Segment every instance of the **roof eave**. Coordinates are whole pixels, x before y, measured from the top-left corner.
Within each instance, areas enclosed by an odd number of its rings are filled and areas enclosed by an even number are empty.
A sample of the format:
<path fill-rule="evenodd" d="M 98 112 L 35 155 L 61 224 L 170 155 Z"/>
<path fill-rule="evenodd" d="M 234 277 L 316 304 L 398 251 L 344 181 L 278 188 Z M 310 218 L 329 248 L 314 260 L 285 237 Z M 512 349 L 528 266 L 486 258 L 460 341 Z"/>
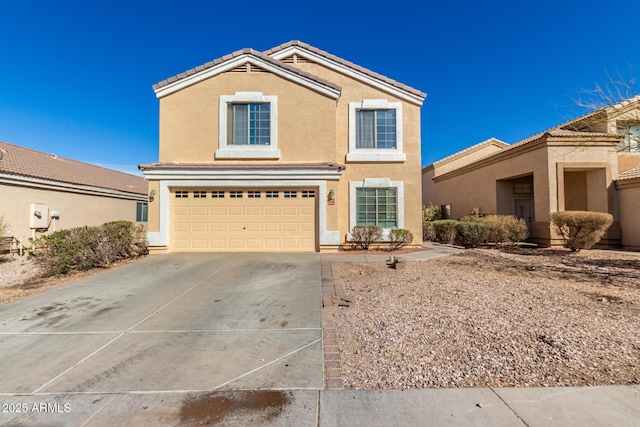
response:
<path fill-rule="evenodd" d="M 231 54 L 201 66 L 159 83 L 153 86 L 157 98 L 161 98 L 224 72 L 229 71 L 242 65 L 249 63 L 286 79 L 298 83 L 333 99 L 338 99 L 342 89 L 338 86 L 319 78 L 315 79 L 305 73 L 297 73 L 291 67 L 287 67 L 286 64 L 278 64 L 274 61 L 269 61 L 262 58 L 252 50 L 245 49 L 237 53 Z"/>

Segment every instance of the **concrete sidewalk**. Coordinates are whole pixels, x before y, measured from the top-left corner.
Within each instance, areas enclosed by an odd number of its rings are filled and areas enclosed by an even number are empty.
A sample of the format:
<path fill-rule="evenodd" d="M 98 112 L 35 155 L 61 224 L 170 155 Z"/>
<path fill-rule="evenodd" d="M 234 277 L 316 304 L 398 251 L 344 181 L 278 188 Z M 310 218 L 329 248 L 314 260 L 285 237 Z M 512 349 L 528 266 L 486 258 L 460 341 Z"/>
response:
<path fill-rule="evenodd" d="M 0 413 L 0 425 L 59 425 L 104 426 L 120 425 L 151 426 L 193 425 L 258 426 L 484 426 L 638 426 L 640 422 L 640 386 L 605 386 L 601 387 L 561 388 L 505 388 L 398 390 L 227 390 L 212 392 L 159 392 L 111 394 L 64 394 L 13 396 L 0 396 L 3 407 L 7 412 Z"/>
<path fill-rule="evenodd" d="M 371 253 L 349 254 L 338 254 L 326 253 L 320 255 L 323 262 L 358 262 L 385 261 L 389 259 L 391 255 L 403 258 L 408 262 L 415 261 L 422 261 L 451 255 L 463 252 L 465 250 L 454 247 L 431 242 L 424 242 L 423 245 L 424 250 L 397 255 L 392 252 L 384 253 L 377 251 L 371 251 Z"/>

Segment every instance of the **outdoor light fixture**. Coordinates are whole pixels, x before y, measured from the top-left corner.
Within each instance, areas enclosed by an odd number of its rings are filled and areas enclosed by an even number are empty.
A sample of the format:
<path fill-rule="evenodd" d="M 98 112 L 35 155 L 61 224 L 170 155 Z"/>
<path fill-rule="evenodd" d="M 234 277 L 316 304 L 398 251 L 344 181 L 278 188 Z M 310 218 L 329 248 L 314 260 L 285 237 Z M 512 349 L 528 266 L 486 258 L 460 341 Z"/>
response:
<path fill-rule="evenodd" d="M 154 189 L 152 189 L 149 195 L 149 202 L 153 202 L 154 198 L 156 194 L 156 190 Z"/>
<path fill-rule="evenodd" d="M 334 189 L 331 189 L 328 194 L 327 198 L 328 202 L 328 204 L 332 205 L 335 204 L 335 193 Z"/>

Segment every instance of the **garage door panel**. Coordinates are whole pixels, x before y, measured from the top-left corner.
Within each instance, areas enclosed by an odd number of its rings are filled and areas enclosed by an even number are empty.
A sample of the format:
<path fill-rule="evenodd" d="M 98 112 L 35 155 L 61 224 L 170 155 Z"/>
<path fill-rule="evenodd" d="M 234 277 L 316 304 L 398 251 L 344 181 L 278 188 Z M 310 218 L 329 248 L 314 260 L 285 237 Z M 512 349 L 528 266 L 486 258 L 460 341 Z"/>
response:
<path fill-rule="evenodd" d="M 280 206 L 265 206 L 264 213 L 266 215 L 280 216 L 281 214 L 281 210 Z"/>
<path fill-rule="evenodd" d="M 176 232 L 189 232 L 190 227 L 189 224 L 190 223 L 181 223 L 177 222 L 173 224 L 173 230 Z"/>
<path fill-rule="evenodd" d="M 224 233 L 226 230 L 226 223 L 222 223 L 214 222 L 215 223 L 210 223 L 210 231 L 213 233 Z"/>
<path fill-rule="evenodd" d="M 208 232 L 208 224 L 206 223 L 192 223 L 191 226 L 191 231 L 195 233 L 204 233 Z"/>
<path fill-rule="evenodd" d="M 280 226 L 281 224 L 280 223 L 272 222 L 265 222 L 264 224 L 264 228 L 265 232 L 279 232 L 281 228 Z"/>
<path fill-rule="evenodd" d="M 247 215 L 252 216 L 262 216 L 262 207 L 260 206 L 248 206 L 246 210 Z"/>
<path fill-rule="evenodd" d="M 298 206 L 283 206 L 282 209 L 282 215 L 289 215 L 298 216 L 299 214 L 299 210 Z"/>
<path fill-rule="evenodd" d="M 244 215 L 245 210 L 244 206 L 229 206 L 228 211 L 230 216 L 231 215 Z"/>
<path fill-rule="evenodd" d="M 205 206 L 194 206 L 192 209 L 192 210 L 191 214 L 197 216 L 206 216 L 208 213 L 208 208 Z"/>
<path fill-rule="evenodd" d="M 207 193 L 223 194 L 227 197 L 193 198 L 193 190 L 188 190 L 188 197 L 175 198 L 173 192 L 171 200 L 171 250 L 180 251 L 287 251 L 316 250 L 316 199 L 303 197 L 247 197 L 250 191 L 260 191 L 262 196 L 267 194 L 266 189 L 242 189 L 244 197 L 228 198 L 230 190 L 206 189 Z M 292 189 L 291 192 L 297 191 L 298 196 L 302 194 L 301 190 Z M 284 194 L 284 189 L 275 189 L 279 191 L 280 196 Z"/>
<path fill-rule="evenodd" d="M 229 222 L 228 224 L 228 228 L 229 232 L 239 232 L 243 231 L 244 225 L 244 223 L 234 222 Z"/>
<path fill-rule="evenodd" d="M 210 207 L 210 215 L 213 216 L 225 216 L 227 215 L 227 211 L 225 206 L 216 206 L 214 207 Z"/>

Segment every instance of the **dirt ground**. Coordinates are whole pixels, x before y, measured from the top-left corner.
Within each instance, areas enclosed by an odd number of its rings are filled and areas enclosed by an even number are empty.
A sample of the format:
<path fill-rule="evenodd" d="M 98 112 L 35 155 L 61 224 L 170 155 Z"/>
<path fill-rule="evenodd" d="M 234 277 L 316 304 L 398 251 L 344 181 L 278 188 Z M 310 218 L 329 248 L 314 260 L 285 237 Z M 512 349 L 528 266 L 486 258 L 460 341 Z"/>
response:
<path fill-rule="evenodd" d="M 57 287 L 74 282 L 83 278 L 105 271 L 105 269 L 98 269 L 72 273 L 64 276 L 56 277 L 41 277 L 41 271 L 34 261 L 26 256 L 10 255 L 0 256 L 0 305 L 5 305 L 26 297 L 44 292 Z M 113 264 L 110 268 L 115 268 L 127 262 L 133 262 L 136 260 L 131 260 Z"/>
<path fill-rule="evenodd" d="M 345 388 L 360 389 L 395 388 L 529 386 L 574 386 L 640 383 L 640 254 L 591 250 L 574 253 L 559 249 L 519 249 L 479 249 L 429 261 L 407 263 L 405 270 L 392 270 L 383 263 L 332 263 L 333 277 L 356 302 L 350 308 L 332 307 L 325 313 L 336 320 Z"/>

